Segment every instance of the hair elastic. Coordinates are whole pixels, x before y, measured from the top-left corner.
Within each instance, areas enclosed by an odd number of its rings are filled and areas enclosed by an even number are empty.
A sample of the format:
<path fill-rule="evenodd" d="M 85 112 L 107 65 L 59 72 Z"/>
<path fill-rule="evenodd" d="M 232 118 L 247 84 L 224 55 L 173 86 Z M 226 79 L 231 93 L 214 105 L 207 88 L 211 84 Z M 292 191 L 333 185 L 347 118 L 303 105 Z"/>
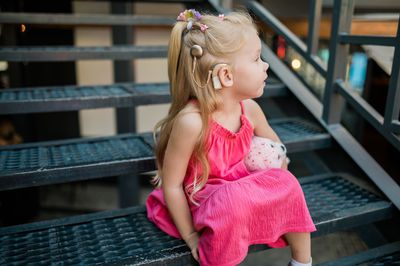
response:
<path fill-rule="evenodd" d="M 209 28 L 207 25 L 203 24 L 201 24 L 201 31 L 204 32 Z"/>

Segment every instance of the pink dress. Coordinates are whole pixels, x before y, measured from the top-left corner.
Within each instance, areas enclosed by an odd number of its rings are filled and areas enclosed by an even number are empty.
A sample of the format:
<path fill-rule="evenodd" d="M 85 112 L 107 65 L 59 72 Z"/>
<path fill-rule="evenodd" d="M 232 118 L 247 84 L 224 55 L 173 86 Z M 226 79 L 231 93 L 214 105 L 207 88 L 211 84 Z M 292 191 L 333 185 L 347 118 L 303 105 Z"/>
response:
<path fill-rule="evenodd" d="M 242 124 L 238 132 L 234 133 L 223 127 L 213 120 L 210 122 L 209 149 L 208 155 L 210 170 L 208 181 L 204 188 L 194 195 L 199 207 L 188 200 L 196 230 L 201 234 L 199 246 L 200 265 L 235 265 L 239 263 L 246 257 L 249 245 L 256 244 L 267 244 L 271 247 L 286 247 L 287 243 L 283 235 L 289 232 L 311 232 L 316 230 L 308 210 L 301 187 L 296 179 L 289 171 L 278 168 L 273 168 L 249 172 L 243 161 L 248 153 L 253 134 L 253 129 L 245 114 L 244 106 L 241 102 L 242 110 L 241 120 Z M 149 220 L 155 223 L 161 230 L 174 237 L 181 238 L 167 209 L 161 189 L 155 189 L 149 196 L 147 200 L 147 210 Z M 185 186 L 193 183 L 194 167 L 190 160 L 184 182 Z"/>

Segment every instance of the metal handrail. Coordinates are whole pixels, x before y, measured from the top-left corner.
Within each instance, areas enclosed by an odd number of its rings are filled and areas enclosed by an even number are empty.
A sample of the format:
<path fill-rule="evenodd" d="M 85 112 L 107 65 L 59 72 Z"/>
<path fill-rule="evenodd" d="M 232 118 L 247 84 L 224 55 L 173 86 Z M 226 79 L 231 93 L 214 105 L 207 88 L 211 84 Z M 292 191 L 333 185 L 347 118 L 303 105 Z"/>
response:
<path fill-rule="evenodd" d="M 377 112 L 370 104 L 357 94 L 344 82 L 339 80 L 335 83 L 336 89 L 342 96 L 346 99 L 347 103 L 351 105 L 355 111 L 371 124 L 378 132 L 392 143 L 394 147 L 400 150 L 400 143 L 398 140 L 398 136 L 391 132 L 391 129 L 387 130 L 384 125 L 384 117 Z"/>
<path fill-rule="evenodd" d="M 372 125 L 395 147 L 400 151 L 400 139 L 397 134 L 399 131 L 399 124 L 398 119 L 400 107 L 400 83 L 399 79 L 400 73 L 400 60 L 393 60 L 392 71 L 386 105 L 385 116 L 383 117 L 376 112 L 361 96 L 350 93 L 350 91 L 344 83 L 348 52 L 350 44 L 376 45 L 383 46 L 395 46 L 395 51 L 394 58 L 400 59 L 400 42 L 399 27 L 396 37 L 390 36 L 375 36 L 353 35 L 349 34 L 354 11 L 354 0 L 335 0 L 333 12 L 328 67 L 324 67 L 319 58 L 315 55 L 317 47 L 318 33 L 321 15 L 322 0 L 311 0 L 309 35 L 306 45 L 284 25 L 258 2 L 249 0 L 243 0 L 247 7 L 266 23 L 303 57 L 310 64 L 326 79 L 324 96 L 323 101 L 323 111 L 322 118 L 328 124 L 336 124 L 341 122 L 341 117 L 343 98 L 365 119 Z"/>
<path fill-rule="evenodd" d="M 394 46 L 396 41 L 396 37 L 378 36 L 373 36 L 353 35 L 349 35 L 346 33 L 341 33 L 338 37 L 338 41 L 343 44 L 356 44 L 369 45 L 390 46 Z"/>
<path fill-rule="evenodd" d="M 339 94 L 345 98 L 349 104 L 383 136 L 400 152 L 400 138 L 394 132 L 392 123 L 398 121 L 400 106 L 400 84 L 399 80 L 400 70 L 400 18 L 398 24 L 398 29 L 396 37 L 382 36 L 361 36 L 349 35 L 350 27 L 350 23 L 353 15 L 354 5 L 354 0 L 335 0 L 334 7 L 334 16 L 332 20 L 337 23 L 332 25 L 332 32 L 330 46 L 330 54 L 334 54 L 339 50 L 343 58 L 330 58 L 330 62 L 337 62 L 345 60 L 348 54 L 348 44 L 365 44 L 385 46 L 394 46 L 395 50 L 385 111 L 385 116 L 378 119 L 373 113 L 378 113 L 368 104 L 364 104 L 364 99 L 358 95 L 353 95 L 349 98 L 349 90 L 345 89 L 343 82 L 345 76 L 343 71 L 339 74 L 335 73 L 334 64 L 329 65 L 328 70 L 327 82 L 330 81 L 326 86 L 324 101 L 324 105 L 329 107 L 324 109 L 324 119 L 329 124 L 341 122 L 330 117 L 337 117 L 341 116 L 341 108 L 337 108 L 332 105 L 332 100 Z M 347 12 L 342 11 L 347 8 Z"/>
<path fill-rule="evenodd" d="M 311 53 L 308 52 L 306 44 L 294 34 L 283 24 L 271 13 L 267 10 L 260 4 L 254 1 L 244 0 L 244 2 L 250 10 L 254 12 L 257 16 L 265 22 L 284 39 L 291 46 L 302 56 L 318 71 L 321 76 L 326 77 L 327 70 L 325 65 L 320 58 Z"/>
<path fill-rule="evenodd" d="M 398 28 L 396 37 L 396 41 L 394 46 L 395 48 L 393 60 L 391 75 L 388 92 L 386 105 L 385 112 L 385 116 L 384 127 L 389 130 L 393 128 L 393 126 L 390 126 L 399 122 L 400 106 L 400 78 L 399 80 L 400 74 L 400 17 L 398 23 Z M 397 139 L 400 139 L 399 135 Z"/>
<path fill-rule="evenodd" d="M 398 121 L 392 121 L 391 128 L 392 126 L 392 131 L 397 134 L 399 134 L 399 138 L 400 136 L 400 122 Z"/>
<path fill-rule="evenodd" d="M 308 53 L 314 55 L 316 54 L 318 49 L 318 45 L 320 24 L 322 9 L 322 0 L 311 0 L 312 2 L 311 4 L 309 25 L 308 34 L 307 45 L 307 49 Z"/>
<path fill-rule="evenodd" d="M 354 7 L 354 0 L 335 0 L 332 21 L 331 35 L 329 50 L 330 54 L 325 76 L 325 90 L 322 102 L 309 91 L 304 83 L 299 80 L 267 46 L 263 45 L 263 59 L 269 61 L 272 69 L 279 70 L 277 74 L 294 94 L 330 134 L 335 140 L 354 161 L 393 203 L 400 210 L 400 187 L 394 180 L 341 124 L 342 105 L 344 99 L 365 119 L 370 123 L 395 147 L 400 151 L 400 123 L 398 119 L 400 106 L 400 55 L 400 27 L 395 37 L 359 36 L 349 35 Z M 395 50 L 392 71 L 386 105 L 385 116 L 380 114 L 359 95 L 353 92 L 349 86 L 343 82 L 345 75 L 349 47 L 349 43 L 383 45 L 395 46 Z M 301 54 L 305 59 L 309 63 L 318 71 L 314 54 L 316 49 L 315 38 L 319 38 L 310 26 L 312 33 L 307 43 L 315 46 L 306 48 L 303 42 L 289 30 L 261 5 L 254 1 L 244 0 L 245 4 L 264 22 L 270 26 Z M 315 21 L 318 16 L 318 7 L 311 7 L 310 23 Z M 319 4 L 323 0 L 311 0 L 313 6 Z"/>

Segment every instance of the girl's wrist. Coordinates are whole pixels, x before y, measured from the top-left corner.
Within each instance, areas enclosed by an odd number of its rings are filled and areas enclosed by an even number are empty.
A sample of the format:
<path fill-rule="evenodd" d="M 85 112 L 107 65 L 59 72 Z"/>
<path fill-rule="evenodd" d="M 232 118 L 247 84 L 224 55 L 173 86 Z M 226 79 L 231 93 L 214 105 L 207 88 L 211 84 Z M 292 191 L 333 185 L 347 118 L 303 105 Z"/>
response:
<path fill-rule="evenodd" d="M 186 241 L 188 240 L 197 234 L 197 231 L 194 231 L 190 233 L 185 236 L 182 237 L 183 240 Z"/>
<path fill-rule="evenodd" d="M 192 247 L 197 244 L 199 241 L 199 235 L 197 231 L 195 231 L 191 233 L 185 237 L 183 237 L 183 239 L 190 248 L 194 248 Z"/>
<path fill-rule="evenodd" d="M 199 261 L 199 246 L 200 236 L 196 230 L 195 232 L 193 232 L 186 237 L 184 239 L 186 243 L 186 244 L 189 248 L 190 249 L 193 256 L 196 261 Z"/>

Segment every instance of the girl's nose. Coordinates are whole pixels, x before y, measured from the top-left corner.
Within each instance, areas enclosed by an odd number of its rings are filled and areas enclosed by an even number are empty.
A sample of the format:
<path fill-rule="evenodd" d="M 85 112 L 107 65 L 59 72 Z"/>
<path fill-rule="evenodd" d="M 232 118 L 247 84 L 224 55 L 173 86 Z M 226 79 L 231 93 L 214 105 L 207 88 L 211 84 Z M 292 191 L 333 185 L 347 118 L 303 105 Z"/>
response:
<path fill-rule="evenodd" d="M 266 62 L 264 62 L 265 66 L 265 72 L 268 70 L 269 66 L 270 65 Z"/>

